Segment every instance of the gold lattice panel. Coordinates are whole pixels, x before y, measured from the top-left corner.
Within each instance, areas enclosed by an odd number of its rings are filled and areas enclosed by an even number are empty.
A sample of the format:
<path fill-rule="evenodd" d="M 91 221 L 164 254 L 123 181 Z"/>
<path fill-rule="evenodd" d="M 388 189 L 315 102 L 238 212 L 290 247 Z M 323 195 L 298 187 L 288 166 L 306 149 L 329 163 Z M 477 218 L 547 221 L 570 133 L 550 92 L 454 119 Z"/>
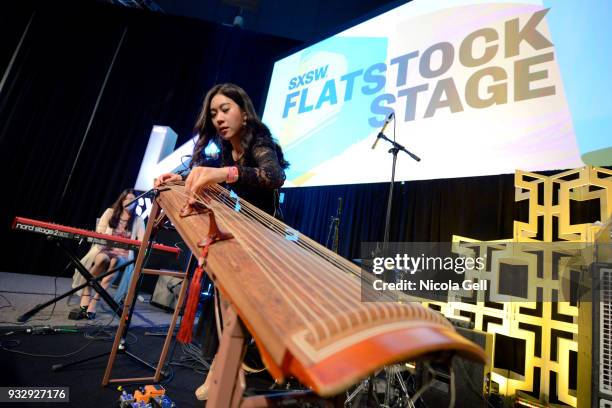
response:
<path fill-rule="evenodd" d="M 600 227 L 592 224 L 572 224 L 570 213 L 572 201 L 599 200 L 600 221 L 606 221 L 612 214 L 612 171 L 601 168 L 586 167 L 549 176 L 519 171 L 515 175 L 516 201 L 527 201 L 529 206 L 528 222 L 514 221 L 514 238 L 495 242 L 482 242 L 464 237 L 455 236 L 452 241 L 458 244 L 456 251 L 467 256 L 484 256 L 487 260 L 484 271 L 466 271 L 466 279 L 487 279 L 490 283 L 488 292 L 477 291 L 473 294 L 451 295 L 447 302 L 425 302 L 449 317 L 470 319 L 477 329 L 524 341 L 525 351 L 524 371 L 522 375 L 510 370 L 493 367 L 492 378 L 499 386 L 500 395 L 513 396 L 520 391 L 531 395 L 545 404 L 552 403 L 571 406 L 586 406 L 588 395 L 569 391 L 570 375 L 578 376 L 578 370 L 586 371 L 591 360 L 590 349 L 591 335 L 579 332 L 579 321 L 590 321 L 590 307 L 579 307 L 568 302 L 551 300 L 567 300 L 567 277 L 556 274 L 560 270 L 571 270 L 575 266 L 577 256 L 593 239 Z M 502 263 L 521 265 L 524 269 L 528 295 L 526 299 L 510 298 L 499 291 Z M 571 352 L 578 356 L 578 364 L 570 362 Z M 582 392 L 589 392 L 587 383 Z"/>
<path fill-rule="evenodd" d="M 514 240 L 521 242 L 543 241 L 548 242 L 560 240 L 592 242 L 594 226 L 587 224 L 572 224 L 570 218 L 570 205 L 572 201 L 599 200 L 600 214 L 600 221 L 606 221 L 612 212 L 612 170 L 588 166 L 582 168 L 563 172 L 552 176 L 547 176 L 521 171 L 515 173 L 516 202 L 528 200 L 529 212 L 528 222 L 514 221 Z M 554 224 L 558 224 L 558 231 L 557 236 L 553 236 Z M 541 231 L 537 230 L 539 217 L 543 226 Z M 536 239 L 538 232 L 543 236 L 540 240 Z"/>

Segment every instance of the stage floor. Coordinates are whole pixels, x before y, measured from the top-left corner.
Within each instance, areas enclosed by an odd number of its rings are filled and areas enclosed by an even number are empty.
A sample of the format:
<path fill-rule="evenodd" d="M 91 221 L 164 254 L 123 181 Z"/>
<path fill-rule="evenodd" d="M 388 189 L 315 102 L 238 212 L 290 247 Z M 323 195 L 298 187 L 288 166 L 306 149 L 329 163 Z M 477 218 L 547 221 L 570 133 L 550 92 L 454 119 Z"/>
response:
<path fill-rule="evenodd" d="M 27 321 L 22 323 L 18 322 L 19 317 L 36 306 L 70 290 L 72 280 L 68 278 L 4 272 L 0 272 L 0 326 L 38 326 L 42 325 L 57 326 L 83 326 L 100 325 L 114 327 L 118 326 L 118 320 L 102 299 L 98 303 L 97 313 L 95 320 L 68 320 L 69 310 L 79 307 L 79 297 L 73 294 L 41 310 Z M 149 303 L 151 295 L 142 292 L 136 302 L 131 327 L 149 327 L 169 325 L 172 315 L 158 307 L 154 306 Z M 116 290 L 111 286 L 108 291 L 113 296 Z"/>
<path fill-rule="evenodd" d="M 108 359 L 107 355 L 56 371 L 51 370 L 53 365 L 69 363 L 108 352 L 112 345 L 118 320 L 103 302 L 99 303 L 96 319 L 75 321 L 67 318 L 70 309 L 77 307 L 79 299 L 73 295 L 47 307 L 23 323 L 17 322 L 17 318 L 37 305 L 45 302 L 71 289 L 71 279 L 12 273 L 0 273 L 0 367 L 0 386 L 70 386 L 70 406 L 81 407 L 114 407 L 120 394 L 116 385 L 102 387 L 101 382 Z M 150 294 L 141 294 L 142 300 L 137 300 L 132 323 L 127 338 L 129 351 L 151 364 L 155 364 L 159 358 L 166 332 L 171 319 L 171 314 L 149 303 Z M 197 371 L 181 364 L 191 365 L 196 357 L 201 358 L 201 350 L 197 344 L 186 346 L 179 345 L 173 342 L 168 358 L 171 375 L 163 383 L 170 398 L 180 407 L 204 406 L 204 402 L 196 401 L 194 390 L 203 382 L 205 375 L 201 369 Z M 152 376 L 152 371 L 143 367 L 125 355 L 119 353 L 111 377 L 118 378 Z M 274 389 L 278 391 L 285 389 L 286 385 L 276 385 L 266 370 L 260 373 L 247 375 L 247 395 L 259 394 Z M 426 404 L 417 403 L 417 407 L 448 406 L 448 396 L 431 388 L 424 396 Z M 54 328 L 72 328 L 75 332 L 58 332 L 37 335 L 27 330 L 47 326 Z M 124 385 L 124 389 L 132 392 L 137 385 Z M 292 387 L 302 388 L 296 381 L 292 379 Z M 42 405 L 19 403 L 24 407 Z M 110 288 L 109 293 L 114 296 L 114 289 Z M 465 406 L 458 400 L 457 407 Z"/>
<path fill-rule="evenodd" d="M 59 404 L 63 406 L 88 407 L 115 407 L 120 394 L 116 384 L 103 387 L 101 383 L 108 359 L 107 355 L 56 371 L 51 370 L 53 365 L 69 363 L 105 353 L 110 350 L 115 335 L 118 320 L 103 302 L 99 302 L 96 320 L 67 320 L 69 310 L 78 306 L 78 296 L 66 298 L 42 310 L 25 323 L 18 323 L 17 318 L 30 309 L 71 289 L 71 279 L 12 273 L 0 273 L 0 367 L 0 386 L 66 386 L 70 388 L 70 404 Z M 142 294 L 142 300 L 137 300 L 131 327 L 126 338 L 128 351 L 153 365 L 158 361 L 171 318 L 171 314 L 149 303 L 150 294 Z M 205 379 L 205 367 L 196 361 L 202 358 L 198 343 L 185 346 L 173 341 L 168 358 L 170 376 L 162 381 L 169 397 L 180 407 L 205 406 L 194 397 L 194 391 Z M 153 372 L 119 352 L 110 378 L 143 377 L 153 376 Z M 274 382 L 266 372 L 247 376 L 247 395 L 267 390 Z M 71 332 L 56 332 L 38 335 L 27 330 L 47 326 L 54 328 L 72 328 Z M 138 384 L 129 384 L 122 387 L 132 393 Z M 34 403 L 19 403 L 23 407 L 43 405 Z M 114 288 L 108 291 L 114 296 Z M 200 339 L 194 334 L 195 341 Z"/>
<path fill-rule="evenodd" d="M 0 378 L 0 386 L 70 386 L 70 406 L 113 406 L 120 394 L 115 385 L 107 387 L 101 387 L 101 381 L 109 356 L 104 356 L 55 372 L 50 368 L 56 364 L 63 364 L 101 354 L 110 350 L 118 324 L 118 319 L 103 301 L 99 301 L 96 320 L 71 320 L 67 318 L 70 310 L 78 306 L 79 298 L 75 295 L 63 299 L 42 310 L 22 324 L 16 320 L 27 311 L 71 289 L 71 279 L 45 276 L 11 273 L 0 273 L 0 362 L 4 368 Z M 142 294 L 136 305 L 131 326 L 127 338 L 128 350 L 151 364 L 158 360 L 172 314 L 148 303 L 150 295 Z M 166 385 L 170 397 L 181 406 L 200 405 L 192 392 L 203 380 L 205 375 L 184 367 L 173 367 L 171 382 Z M 124 355 L 119 354 L 111 377 L 151 376 L 152 372 Z M 47 326 L 53 328 L 69 328 L 75 331 L 36 335 L 26 331 Z M 174 361 L 179 361 L 184 354 L 184 348 L 178 345 L 169 357 Z M 124 388 L 131 392 L 137 385 L 125 385 Z M 196 355 L 201 352 L 193 345 L 191 349 Z M 19 406 L 38 406 L 22 402 Z M 109 293 L 114 296 L 115 289 L 110 287 Z"/>

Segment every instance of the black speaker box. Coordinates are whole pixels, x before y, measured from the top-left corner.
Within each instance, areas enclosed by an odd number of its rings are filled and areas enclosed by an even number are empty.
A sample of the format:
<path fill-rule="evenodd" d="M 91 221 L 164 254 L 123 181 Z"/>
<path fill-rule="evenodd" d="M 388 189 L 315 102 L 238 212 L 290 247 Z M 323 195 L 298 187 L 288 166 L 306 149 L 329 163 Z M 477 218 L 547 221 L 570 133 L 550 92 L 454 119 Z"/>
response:
<path fill-rule="evenodd" d="M 453 365 L 455 380 L 455 392 L 456 398 L 455 407 L 475 408 L 480 407 L 487 408 L 491 404 L 487 402 L 489 397 L 490 387 L 490 376 L 491 366 L 459 358 L 454 358 Z M 429 389 L 423 395 L 423 400 L 430 406 L 448 406 L 450 398 L 450 372 L 447 367 L 438 367 L 434 366 L 435 378 Z M 485 351 L 491 363 L 492 359 L 494 338 L 493 334 L 471 329 L 455 326 L 456 330 L 464 337 L 481 346 Z"/>
<path fill-rule="evenodd" d="M 160 275 L 154 290 L 150 303 L 153 305 L 168 311 L 174 311 L 179 294 L 181 285 L 184 280 L 180 278 Z"/>

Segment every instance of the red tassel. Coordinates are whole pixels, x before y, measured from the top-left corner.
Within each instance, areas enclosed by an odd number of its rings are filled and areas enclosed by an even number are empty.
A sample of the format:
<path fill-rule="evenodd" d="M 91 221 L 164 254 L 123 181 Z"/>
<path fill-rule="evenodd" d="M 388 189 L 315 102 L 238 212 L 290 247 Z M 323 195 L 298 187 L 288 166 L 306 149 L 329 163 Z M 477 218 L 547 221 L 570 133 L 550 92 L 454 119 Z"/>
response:
<path fill-rule="evenodd" d="M 179 332 L 177 336 L 177 340 L 182 343 L 185 344 L 191 343 L 192 339 L 192 334 L 197 308 L 199 301 L 203 268 L 200 266 L 196 268 L 189 290 L 189 292 Z"/>

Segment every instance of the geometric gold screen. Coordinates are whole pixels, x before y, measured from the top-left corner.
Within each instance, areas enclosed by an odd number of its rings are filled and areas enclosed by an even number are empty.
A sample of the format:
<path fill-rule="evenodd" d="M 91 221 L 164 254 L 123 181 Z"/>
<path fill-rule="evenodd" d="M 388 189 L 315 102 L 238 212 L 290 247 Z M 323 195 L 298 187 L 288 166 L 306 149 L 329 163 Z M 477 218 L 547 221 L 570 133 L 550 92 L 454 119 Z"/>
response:
<path fill-rule="evenodd" d="M 515 173 L 516 201 L 528 202 L 528 218 L 526 222 L 515 221 L 513 237 L 493 242 L 482 242 L 465 237 L 454 236 L 453 240 L 456 252 L 485 257 L 487 266 L 481 271 L 466 271 L 466 278 L 489 280 L 489 291 L 475 291 L 472 296 L 450 294 L 447 302 L 423 302 L 451 318 L 470 319 L 475 329 L 495 334 L 495 351 L 493 356 L 491 380 L 500 394 L 512 400 L 517 397 L 546 405 L 590 407 L 591 331 L 591 302 L 577 300 L 568 295 L 571 276 L 576 282 L 581 282 L 585 261 L 576 263 L 577 254 L 585 254 L 600 228 L 600 222 L 577 223 L 572 218 L 572 208 L 586 200 L 596 200 L 598 208 L 598 221 L 606 222 L 612 214 L 612 171 L 589 166 L 548 176 L 520 171 Z M 510 280 L 519 293 L 511 296 L 504 292 L 504 284 Z"/>

